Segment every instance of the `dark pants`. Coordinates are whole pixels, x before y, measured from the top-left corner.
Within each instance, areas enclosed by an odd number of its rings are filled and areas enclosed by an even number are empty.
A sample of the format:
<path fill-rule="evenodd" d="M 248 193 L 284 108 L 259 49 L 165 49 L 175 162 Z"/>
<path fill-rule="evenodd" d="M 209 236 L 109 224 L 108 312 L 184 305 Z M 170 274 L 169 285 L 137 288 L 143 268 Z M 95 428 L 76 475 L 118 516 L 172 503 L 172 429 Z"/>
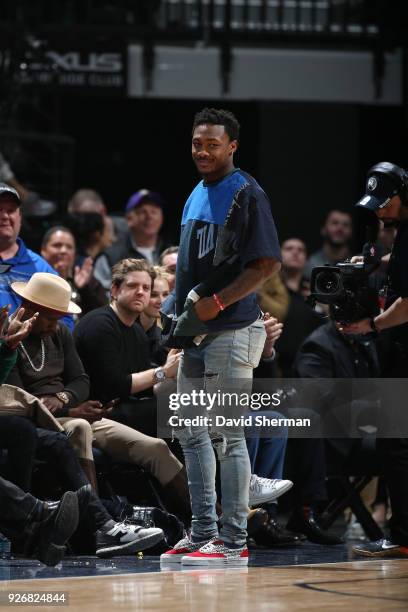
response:
<path fill-rule="evenodd" d="M 37 433 L 35 425 L 27 418 L 19 416 L 0 416 L 0 449 L 7 449 L 7 462 L 5 467 L 4 474 L 9 480 L 25 491 L 31 490 L 31 478 L 37 443 Z"/>
<path fill-rule="evenodd" d="M 121 403 L 109 414 L 109 418 L 137 430 L 146 435 L 157 438 L 157 402 L 155 397 L 148 397 L 144 398 L 138 398 L 130 399 L 126 402 Z"/>
<path fill-rule="evenodd" d="M 89 483 L 83 471 L 76 455 L 68 440 L 67 436 L 63 433 L 59 433 L 44 429 L 38 427 L 38 457 L 55 466 L 61 474 L 65 482 L 66 488 L 74 491 Z M 97 496 L 93 493 L 91 501 L 88 506 L 87 518 L 91 529 L 95 531 L 107 522 L 112 519 Z"/>
<path fill-rule="evenodd" d="M 401 545 L 408 546 L 408 439 L 404 438 L 396 439 L 377 439 L 377 447 L 383 459 L 384 470 L 384 474 L 388 488 L 390 498 L 392 513 L 392 517 L 390 523 L 391 536 L 393 541 Z"/>
<path fill-rule="evenodd" d="M 42 506 L 41 502 L 30 494 L 25 492 L 11 482 L 0 477 L 0 532 L 13 541 L 17 539 L 21 539 L 22 533 L 26 525 L 37 518 Z"/>
<path fill-rule="evenodd" d="M 285 477 L 293 480 L 294 484 L 291 494 L 294 505 L 298 508 L 305 505 L 312 506 L 327 499 L 326 476 L 326 461 L 324 440 L 320 438 L 289 438 L 287 449 L 287 460 L 285 466 Z M 289 408 L 286 415 L 290 418 L 310 418 L 314 424 L 315 428 L 321 427 L 319 415 L 315 412 L 307 408 Z"/>
<path fill-rule="evenodd" d="M 289 439 L 287 456 L 288 462 L 285 471 L 285 476 L 293 480 L 294 484 L 292 492 L 294 503 L 296 507 L 305 505 L 312 506 L 319 502 L 327 499 L 327 493 L 325 480 L 326 474 L 326 470 L 324 440 L 320 439 L 314 439 L 299 438 L 295 439 Z"/>

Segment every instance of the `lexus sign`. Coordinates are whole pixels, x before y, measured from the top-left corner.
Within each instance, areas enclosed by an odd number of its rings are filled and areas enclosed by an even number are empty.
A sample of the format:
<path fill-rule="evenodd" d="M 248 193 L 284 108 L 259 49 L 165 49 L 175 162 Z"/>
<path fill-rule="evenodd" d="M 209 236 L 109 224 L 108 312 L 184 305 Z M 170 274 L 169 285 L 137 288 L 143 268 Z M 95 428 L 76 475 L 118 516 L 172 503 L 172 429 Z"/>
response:
<path fill-rule="evenodd" d="M 57 87 L 81 90 L 86 89 L 88 93 L 107 93 L 126 94 L 126 51 L 118 51 L 76 50 L 71 48 L 63 51 L 51 49 L 44 51 L 39 59 L 38 54 L 34 58 L 30 52 L 25 61 L 20 67 L 20 78 L 22 83 L 28 85 L 36 85 L 53 88 Z"/>

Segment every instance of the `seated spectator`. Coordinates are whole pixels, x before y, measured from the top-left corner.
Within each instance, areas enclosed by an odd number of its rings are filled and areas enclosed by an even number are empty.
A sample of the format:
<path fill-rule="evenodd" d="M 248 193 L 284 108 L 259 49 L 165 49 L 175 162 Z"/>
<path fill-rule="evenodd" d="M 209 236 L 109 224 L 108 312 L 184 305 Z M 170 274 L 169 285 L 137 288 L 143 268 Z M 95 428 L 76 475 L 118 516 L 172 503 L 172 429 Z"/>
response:
<path fill-rule="evenodd" d="M 352 219 L 349 212 L 333 209 L 327 215 L 324 223 L 321 229 L 321 235 L 323 239 L 323 243 L 321 249 L 315 252 L 309 257 L 304 270 L 304 274 L 305 278 L 310 279 L 312 269 L 317 266 L 321 266 L 327 264 L 333 265 L 351 256 L 350 243 L 352 236 Z"/>
<path fill-rule="evenodd" d="M 321 482 L 324 480 L 327 451 L 340 468 L 359 440 L 348 438 L 349 431 L 347 427 L 350 423 L 350 417 L 353 413 L 353 421 L 358 421 L 356 411 L 364 410 L 367 405 L 363 386 L 361 386 L 362 399 L 350 402 L 349 388 L 344 384 L 343 379 L 366 378 L 378 377 L 380 372 L 378 357 L 374 339 L 367 337 L 350 337 L 340 332 L 334 321 L 330 320 L 307 337 L 300 348 L 294 366 L 295 374 L 301 378 L 340 379 L 338 383 L 323 388 L 322 395 L 312 401 L 313 407 L 321 413 L 324 421 L 336 424 L 336 431 L 341 432 L 343 427 L 345 436 L 326 440 L 326 447 L 319 447 L 323 440 L 293 440 L 297 443 L 309 444 L 308 456 L 310 461 L 315 455 L 315 469 L 311 468 L 304 474 L 306 482 L 310 479 L 310 474 L 321 474 L 315 479 Z M 306 534 L 310 540 L 318 525 L 316 518 L 316 504 L 309 499 L 307 512 L 299 510 L 298 514 L 292 518 L 292 527 Z M 306 461 L 295 461 L 299 467 L 306 465 Z M 299 474 L 296 478 L 296 482 L 303 482 Z M 323 491 L 323 483 L 319 489 Z"/>
<path fill-rule="evenodd" d="M 25 491 L 29 491 L 31 486 L 31 470 L 36 451 L 37 434 L 34 424 L 27 419 L 22 417 L 2 414 L 1 393 L 0 388 L 0 449 L 7 449 L 7 459 L 4 469 L 8 479 Z M 7 326 L 7 309 L 3 309 L 0 313 L 0 385 L 5 381 L 16 360 L 17 354 L 16 349 L 19 343 L 28 336 L 37 315 L 23 322 L 21 320 L 25 310 L 21 307 L 14 315 Z"/>
<path fill-rule="evenodd" d="M 96 213 L 89 212 L 87 213 L 78 213 L 68 218 L 67 222 L 75 238 L 78 263 L 83 259 L 89 257 L 95 262 L 104 250 L 112 244 L 109 228 L 107 224 L 106 217 Z"/>
<path fill-rule="evenodd" d="M 7 441 L 6 447 L 10 447 L 13 459 L 19 444 L 26 443 L 22 456 L 14 463 L 13 475 L 28 490 L 31 477 L 34 453 L 37 445 L 37 457 L 49 461 L 61 471 L 64 479 L 75 490 L 87 484 L 87 480 L 67 437 L 57 432 L 38 428 L 36 441 L 32 423 L 26 419 L 19 418 L 9 419 L 3 416 L 2 434 L 6 432 L 6 422 L 13 437 Z M 97 556 L 109 556 L 113 554 L 125 554 L 149 547 L 161 539 L 163 534 L 160 530 L 141 529 L 137 527 L 117 524 L 108 513 L 98 498 L 93 494 L 88 507 L 88 517 L 91 530 L 96 532 Z M 24 350 L 23 342 L 28 343 L 26 336 L 32 329 L 45 338 L 40 340 L 44 357 L 43 366 L 33 371 L 37 373 L 37 387 L 41 389 L 41 383 L 47 384 L 47 380 L 41 382 L 41 377 L 45 363 L 45 345 L 47 334 L 56 323 L 55 310 L 50 321 L 50 311 L 39 306 L 38 313 L 30 317 L 29 309 L 22 308 L 11 323 L 7 332 L 4 336 L 4 341 L 8 343 L 7 350 L 15 350 L 17 343 Z M 70 388 L 73 394 L 81 395 L 86 378 L 80 374 Z M 65 327 L 61 326 L 61 336 L 72 346 L 72 339 Z M 55 283 L 64 289 L 65 281 L 54 276 L 45 275 Z M 7 382 L 17 386 L 21 379 L 12 372 Z M 58 388 L 64 388 L 61 379 L 55 379 L 56 387 L 51 391 L 58 392 Z M 48 375 L 53 374 L 54 360 L 47 364 Z M 43 400 L 53 410 L 52 401 L 53 395 Z M 44 285 L 40 293 L 43 298 L 50 297 Z M 69 285 L 66 289 L 66 305 L 69 305 Z M 71 370 L 72 358 L 67 366 L 67 371 Z M 21 323 L 19 319 L 27 315 L 27 320 Z M 55 350 L 55 359 L 58 365 L 58 354 Z M 35 299 L 35 290 L 29 296 Z M 48 355 L 53 353 L 52 345 Z M 11 447 L 14 438 L 17 442 Z M 70 395 L 64 393 L 65 399 Z M 0 367 L 2 354 L 0 351 Z M 5 369 L 0 368 L 3 374 Z M 56 343 L 61 346 L 62 342 Z M 64 307 L 64 312 L 68 309 Z"/>
<path fill-rule="evenodd" d="M 177 246 L 170 246 L 161 253 L 159 260 L 159 266 L 163 268 L 168 275 L 169 287 L 170 291 L 173 290 L 175 285 L 176 269 L 179 247 Z"/>
<path fill-rule="evenodd" d="M 156 366 L 165 364 L 168 354 L 168 350 L 162 346 L 161 328 L 160 321 L 160 309 L 165 300 L 168 296 L 170 291 L 168 279 L 170 276 L 159 267 L 154 267 L 155 274 L 149 302 L 145 309 L 141 312 L 138 321 L 145 332 L 149 340 L 149 351 L 151 358 L 151 364 Z"/>
<path fill-rule="evenodd" d="M 289 305 L 289 297 L 288 292 L 282 280 L 279 272 L 275 272 L 262 286 L 258 291 L 260 307 L 264 312 L 268 312 L 271 316 L 276 317 L 279 322 L 284 322 L 286 318 Z"/>
<path fill-rule="evenodd" d="M 103 307 L 89 313 L 79 322 L 75 332 L 75 341 L 78 352 L 90 377 L 91 385 L 91 396 L 104 404 L 116 398 L 121 400 L 111 413 L 114 418 L 153 436 L 157 430 L 155 402 L 153 396 L 153 385 L 163 379 L 175 377 L 178 365 L 178 356 L 175 351 L 171 351 L 163 367 L 154 369 L 150 365 L 150 348 L 148 339 L 142 327 L 137 321 L 141 313 L 149 304 L 152 283 L 155 278 L 155 270 L 146 260 L 126 259 L 113 266 L 112 275 L 111 302 L 109 306 Z M 101 339 L 104 343 L 101 351 Z"/>
<path fill-rule="evenodd" d="M 14 312 L 21 304 L 21 298 L 11 290 L 11 283 L 18 281 L 26 281 L 36 272 L 45 272 L 57 275 L 57 273 L 41 256 L 27 248 L 19 236 L 22 219 L 20 205 L 20 198 L 16 190 L 0 182 L 0 257 L 2 261 L 2 270 L 0 274 L 0 307 L 11 305 L 10 312 Z M 62 322 L 72 330 L 73 320 L 71 316 L 65 316 Z"/>
<path fill-rule="evenodd" d="M 291 377 L 293 373 L 292 368 L 297 351 L 303 341 L 310 333 L 324 322 L 323 316 L 313 309 L 305 300 L 305 296 L 308 292 L 308 288 L 305 284 L 303 274 L 306 261 L 306 247 L 303 241 L 297 238 L 291 238 L 283 242 L 281 248 L 282 259 L 281 276 L 289 297 L 288 309 L 284 320 L 285 324 L 282 334 L 276 344 L 276 348 L 278 355 L 277 364 L 282 377 Z"/>
<path fill-rule="evenodd" d="M 143 189 L 130 196 L 125 209 L 128 232 L 126 239 L 114 245 L 100 257 L 95 267 L 95 275 L 104 287 L 109 291 L 111 284 L 111 269 L 113 265 L 126 258 L 145 259 L 151 264 L 158 264 L 160 253 L 167 247 L 160 235 L 164 219 L 163 214 L 164 201 L 160 194 Z"/>
<path fill-rule="evenodd" d="M 109 230 L 110 236 L 112 243 L 117 242 L 121 242 L 127 236 L 127 225 L 125 219 L 120 216 L 112 216 L 107 214 L 107 207 L 99 193 L 91 189 L 80 189 L 74 193 L 68 203 L 67 209 L 69 214 L 74 214 L 92 212 L 98 213 L 105 217 Z"/>
<path fill-rule="evenodd" d="M 74 314 L 81 309 L 70 300 L 70 287 L 63 279 L 45 274 L 36 274 L 26 283 L 13 283 L 13 289 L 23 298 L 27 316 L 31 316 L 34 308 L 40 313 L 33 325 L 31 336 L 21 344 L 16 365 L 8 378 L 8 382 L 24 389 L 41 400 L 60 421 L 77 453 L 82 467 L 96 489 L 96 477 L 92 453 L 92 442 L 115 459 L 132 463 L 142 466 L 154 475 L 163 486 L 171 504 L 173 498 L 182 497 L 184 481 L 180 473 L 182 466 L 169 450 L 165 442 L 148 436 L 107 418 L 108 412 L 99 401 L 86 401 L 89 394 L 89 382 L 70 335 L 58 322 L 63 313 L 70 312 Z M 189 514 L 189 499 L 185 497 L 174 501 L 178 508 L 184 503 L 185 516 Z M 101 335 L 94 349 L 101 351 Z"/>
<path fill-rule="evenodd" d="M 81 265 L 75 265 L 76 259 L 76 244 L 74 236 L 68 228 L 61 226 L 56 226 L 47 231 L 44 236 L 42 244 L 41 254 L 44 258 L 58 273 L 63 278 L 70 284 L 72 292 L 72 300 L 80 306 L 83 314 L 91 310 L 107 303 L 105 291 L 101 285 L 95 278 L 93 274 L 93 258 L 89 256 L 82 260 Z"/>
<path fill-rule="evenodd" d="M 79 322 L 75 331 L 76 347 L 91 381 L 91 397 L 104 404 L 118 398 L 120 403 L 111 410 L 110 417 L 115 420 L 118 431 L 126 430 L 127 437 L 141 438 L 147 447 L 142 450 L 146 462 L 152 454 L 149 446 L 160 451 L 163 460 L 155 475 L 163 486 L 167 505 L 172 504 L 176 514 L 186 521 L 190 514 L 186 471 L 170 452 L 164 441 L 153 437 L 157 434 L 156 402 L 152 393 L 153 385 L 167 378 L 175 378 L 178 365 L 178 356 L 171 350 L 164 366 L 152 369 L 150 362 L 149 342 L 142 328 L 136 321 L 149 302 L 152 282 L 155 277 L 154 268 L 145 260 L 126 259 L 115 265 L 112 272 L 111 304 L 88 313 Z"/>

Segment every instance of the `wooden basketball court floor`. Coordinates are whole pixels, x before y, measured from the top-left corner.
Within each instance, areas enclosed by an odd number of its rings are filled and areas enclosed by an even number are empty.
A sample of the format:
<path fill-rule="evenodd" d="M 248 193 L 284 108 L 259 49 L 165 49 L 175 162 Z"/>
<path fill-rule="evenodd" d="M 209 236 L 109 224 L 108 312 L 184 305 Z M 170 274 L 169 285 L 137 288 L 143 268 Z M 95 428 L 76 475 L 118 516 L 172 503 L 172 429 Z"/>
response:
<path fill-rule="evenodd" d="M 219 610 L 230 612 L 258 611 L 339 610 L 345 611 L 408 610 L 408 559 L 376 559 L 326 563 L 302 563 L 302 554 L 298 555 L 294 565 L 273 565 L 274 551 L 265 551 L 261 558 L 254 555 L 248 568 L 217 569 L 213 568 L 160 570 L 159 560 L 155 558 L 142 560 L 129 557 L 120 561 L 105 561 L 88 558 L 68 559 L 55 568 L 46 568 L 35 561 L 22 561 L 27 565 L 21 568 L 21 561 L 13 561 L 22 571 L 7 572 L 5 560 L 0 568 L 0 607 L 6 609 L 7 594 L 29 592 L 33 593 L 66 592 L 68 602 L 61 608 L 74 612 L 132 610 L 183 612 L 215 612 Z M 25 609 L 55 610 L 57 608 L 44 605 L 37 606 L 13 606 Z M 11 579 L 23 574 L 25 579 Z"/>

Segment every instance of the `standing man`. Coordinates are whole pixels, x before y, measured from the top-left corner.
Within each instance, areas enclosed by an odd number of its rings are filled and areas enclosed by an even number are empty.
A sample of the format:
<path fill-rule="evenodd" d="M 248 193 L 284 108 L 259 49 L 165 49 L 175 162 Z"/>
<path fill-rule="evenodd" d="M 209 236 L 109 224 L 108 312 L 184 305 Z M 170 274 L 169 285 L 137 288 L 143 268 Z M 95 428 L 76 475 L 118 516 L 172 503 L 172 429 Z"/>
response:
<path fill-rule="evenodd" d="M 231 112 L 205 108 L 195 116 L 192 134 L 192 158 L 202 178 L 189 197 L 184 208 L 176 278 L 176 313 L 193 314 L 187 337 L 178 373 L 178 393 L 191 392 L 193 380 L 209 394 L 234 386 L 237 390 L 250 384 L 254 368 L 258 365 L 264 346 L 266 334 L 255 291 L 272 274 L 280 268 L 280 251 L 269 200 L 254 178 L 234 166 L 234 155 L 238 147 L 239 123 Z M 193 514 L 191 535 L 162 556 L 163 561 L 180 561 L 184 564 L 203 565 L 247 564 L 246 529 L 250 467 L 243 429 L 183 425 L 174 432 L 179 439 L 185 456 Z M 212 440 L 220 460 L 223 519 L 220 534 L 217 525 L 215 479 L 216 465 Z M 206 280 L 207 292 L 199 294 L 197 286 Z M 225 266 L 225 274 L 216 273 Z"/>
<path fill-rule="evenodd" d="M 384 311 L 374 318 L 367 318 L 343 327 L 342 332 L 353 334 L 364 334 L 390 329 L 393 349 L 392 354 L 394 361 L 390 375 L 394 377 L 407 377 L 408 373 L 408 171 L 388 162 L 382 162 L 370 169 L 367 178 L 366 195 L 355 205 L 375 212 L 376 216 L 385 223 L 395 223 L 398 227 L 389 263 L 386 289 L 386 301 Z M 408 437 L 378 439 L 377 444 L 383 455 L 385 476 L 389 492 L 392 510 L 390 525 L 391 538 L 357 545 L 354 549 L 357 553 L 369 556 L 388 556 L 403 554 L 408 554 Z"/>

